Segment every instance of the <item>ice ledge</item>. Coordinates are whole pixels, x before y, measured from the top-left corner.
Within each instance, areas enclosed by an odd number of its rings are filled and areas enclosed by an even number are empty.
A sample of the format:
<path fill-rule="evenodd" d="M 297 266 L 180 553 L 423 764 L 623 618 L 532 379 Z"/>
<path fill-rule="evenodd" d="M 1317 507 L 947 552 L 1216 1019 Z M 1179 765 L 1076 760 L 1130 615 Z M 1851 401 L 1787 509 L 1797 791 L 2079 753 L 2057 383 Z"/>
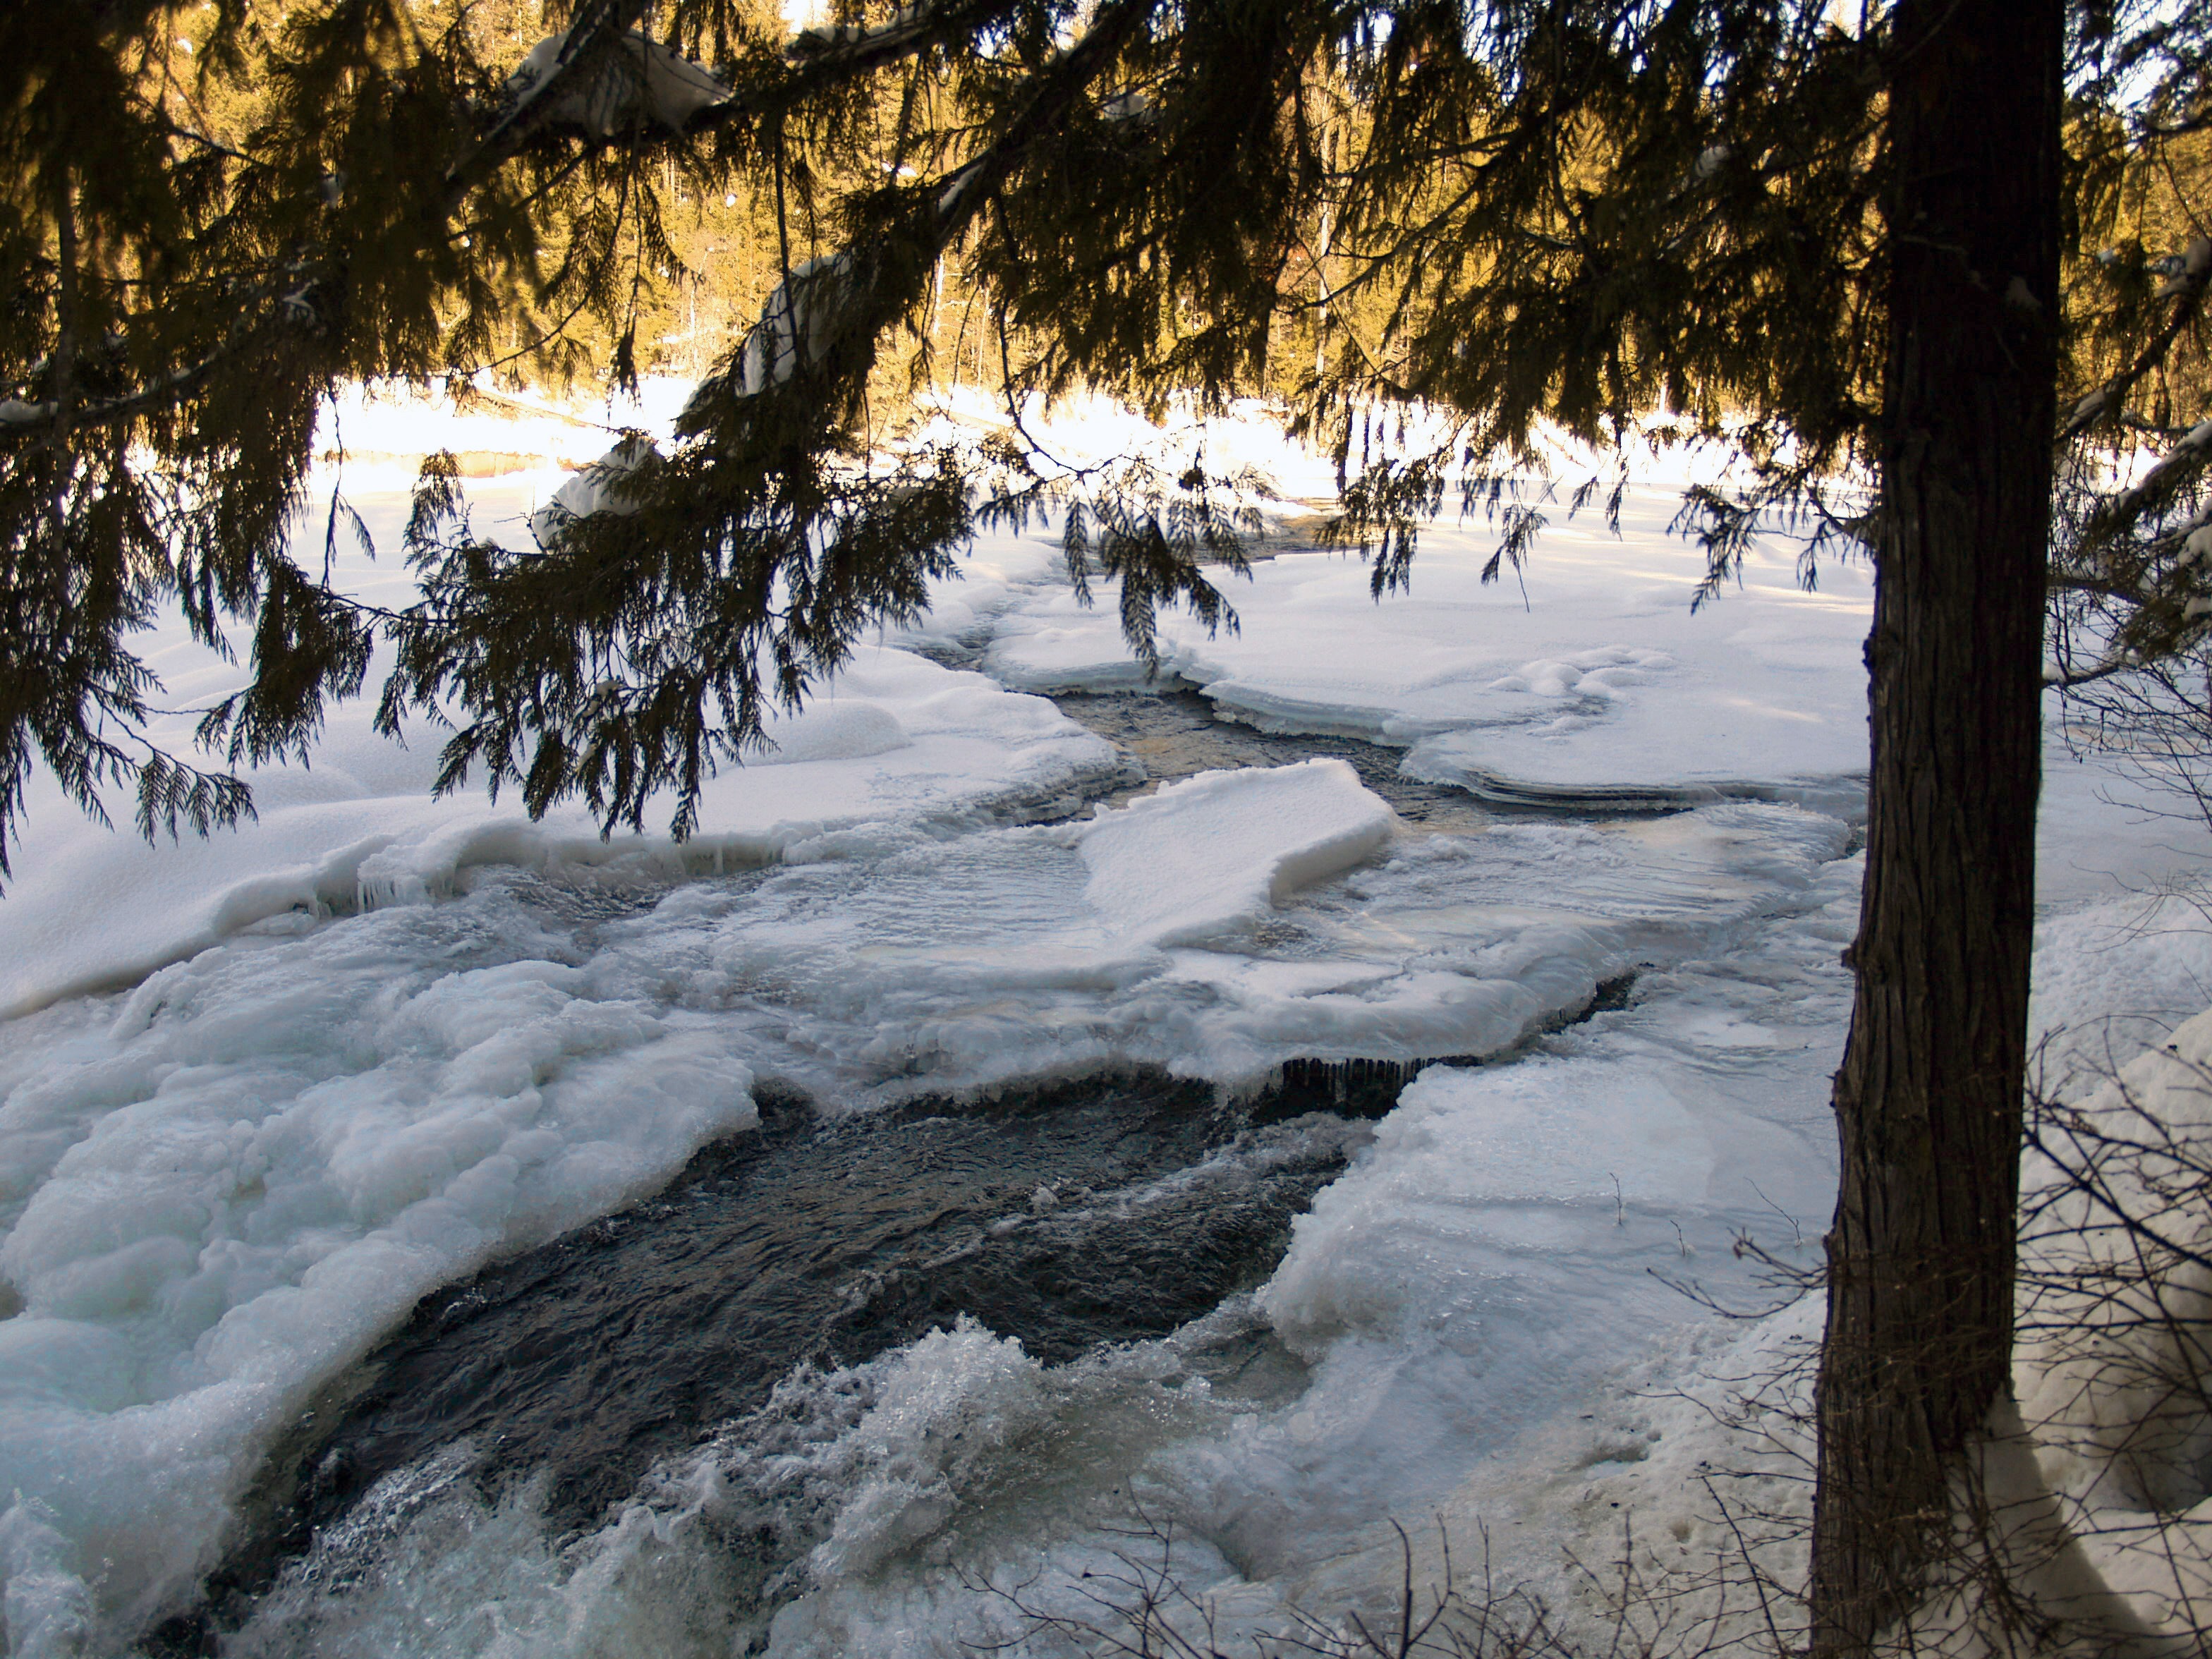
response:
<path fill-rule="evenodd" d="M 1079 845 L 1090 872 L 1085 897 L 1110 927 L 1161 947 L 1189 946 L 1220 941 L 1255 921 L 1297 889 L 1339 873 L 1376 855 L 1389 842 L 1397 818 L 1389 805 L 1362 785 L 1353 767 L 1341 760 L 1322 757 L 1282 768 L 1206 772 L 1174 784 L 1081 826 Z"/>

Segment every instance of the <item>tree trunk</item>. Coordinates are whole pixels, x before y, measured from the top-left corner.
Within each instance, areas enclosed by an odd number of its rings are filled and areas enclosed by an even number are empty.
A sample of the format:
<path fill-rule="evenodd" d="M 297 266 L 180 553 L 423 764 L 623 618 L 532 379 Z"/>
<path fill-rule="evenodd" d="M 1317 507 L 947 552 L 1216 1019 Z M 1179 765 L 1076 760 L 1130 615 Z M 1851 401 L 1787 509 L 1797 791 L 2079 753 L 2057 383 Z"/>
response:
<path fill-rule="evenodd" d="M 2061 0 L 1905 0 L 1898 7 L 1888 129 L 1893 177 L 1887 206 L 1892 263 L 1881 469 L 1884 517 L 1869 656 L 1873 741 L 1867 872 L 1861 931 L 1850 953 L 1857 997 L 1834 1098 L 1841 1150 L 1841 1189 L 1827 1248 L 1830 1306 L 1817 1395 L 1819 1459 L 1812 1571 L 1813 1653 L 1863 1654 L 1934 1585 L 1953 1544 L 1951 1481 L 2010 1382 L 2013 1282 L 2033 909 L 2033 834 L 2040 760 L 2040 665 L 2055 396 L 2063 52 Z"/>

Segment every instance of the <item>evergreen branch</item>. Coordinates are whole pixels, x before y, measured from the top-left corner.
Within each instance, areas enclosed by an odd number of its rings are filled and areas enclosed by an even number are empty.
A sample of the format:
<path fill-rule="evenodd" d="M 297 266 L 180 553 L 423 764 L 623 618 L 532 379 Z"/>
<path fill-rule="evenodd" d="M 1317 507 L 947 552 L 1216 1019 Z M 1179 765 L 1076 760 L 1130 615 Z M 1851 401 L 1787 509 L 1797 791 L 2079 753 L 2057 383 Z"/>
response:
<path fill-rule="evenodd" d="M 580 154 L 644 150 L 689 142 L 743 122 L 778 119 L 793 107 L 843 88 L 867 75 L 935 47 L 956 46 L 1018 13 L 1020 0 L 972 0 L 966 5 L 915 6 L 894 23 L 870 29 L 846 27 L 802 33 L 786 51 L 793 70 L 752 87 L 732 87 L 725 96 L 689 114 L 681 125 L 598 134 L 577 147 Z M 574 132 L 555 112 L 558 100 L 548 101 L 556 77 L 550 76 L 527 94 L 524 104 L 504 115 L 498 129 L 447 171 L 447 203 L 454 204 L 507 163 L 540 145 L 575 143 Z M 632 21 L 609 26 L 609 39 L 629 30 L 644 6 L 630 0 L 625 13 Z M 568 57 L 557 72 L 565 86 L 573 86 L 577 57 Z"/>
<path fill-rule="evenodd" d="M 635 27 L 650 0 L 587 0 L 589 11 L 571 21 L 550 72 L 524 90 L 473 148 L 449 169 L 446 176 L 446 217 L 451 218 L 465 193 L 520 152 L 544 128 L 552 125 L 560 106 L 558 94 L 574 89 L 587 74 L 599 72 L 623 35 Z"/>
<path fill-rule="evenodd" d="M 2149 372 L 2161 364 L 2176 340 L 2200 313 L 2209 285 L 2212 285 L 2212 240 L 2201 236 L 2191 242 L 2184 257 L 2184 270 L 2163 286 L 2160 295 L 2172 301 L 2166 323 L 2125 368 L 2079 402 L 2057 434 L 2057 442 L 2062 447 L 2085 434 L 2101 420 L 2123 410 L 2127 393 Z"/>
<path fill-rule="evenodd" d="M 1017 0 L 980 0 L 975 4 L 927 8 L 911 25 L 827 39 L 819 46 L 793 46 L 801 60 L 796 71 L 757 88 L 742 88 L 694 115 L 682 128 L 610 133 L 580 143 L 557 117 L 558 94 L 595 70 L 644 12 L 646 0 L 602 0 L 592 16 L 573 25 L 555 70 L 529 88 L 477 145 L 445 173 L 441 219 L 451 223 L 468 195 L 509 162 L 549 143 L 574 148 L 571 168 L 592 155 L 687 142 L 740 120 L 773 116 L 933 46 L 949 45 L 1013 15 Z M 302 323 L 319 331 L 324 322 L 312 283 L 281 296 L 267 284 L 245 297 L 248 304 L 277 299 L 273 313 L 234 327 L 232 338 L 201 359 L 116 396 L 79 402 L 68 414 L 69 425 L 83 428 L 112 426 L 160 413 L 199 390 L 246 350 Z M 61 427 L 64 414 L 59 399 L 0 399 L 0 436 L 35 436 Z M 973 214 L 946 214 L 939 246 L 951 244 Z M 313 268 L 312 250 L 303 251 L 289 263 L 295 270 Z M 1030 130 L 1014 149 L 1018 150 L 1036 135 Z M 951 186 L 963 176 L 957 173 L 942 184 Z M 1009 166 L 1013 152 L 1000 148 Z"/>
<path fill-rule="evenodd" d="M 237 354 L 234 348 L 228 346 L 198 362 L 169 374 L 134 392 L 114 398 L 76 404 L 69 413 L 69 424 L 80 428 L 107 425 L 154 413 L 194 390 Z M 47 399 L 34 403 L 18 398 L 0 401 L 0 433 L 31 436 L 61 426 L 64 413 L 60 399 Z"/>

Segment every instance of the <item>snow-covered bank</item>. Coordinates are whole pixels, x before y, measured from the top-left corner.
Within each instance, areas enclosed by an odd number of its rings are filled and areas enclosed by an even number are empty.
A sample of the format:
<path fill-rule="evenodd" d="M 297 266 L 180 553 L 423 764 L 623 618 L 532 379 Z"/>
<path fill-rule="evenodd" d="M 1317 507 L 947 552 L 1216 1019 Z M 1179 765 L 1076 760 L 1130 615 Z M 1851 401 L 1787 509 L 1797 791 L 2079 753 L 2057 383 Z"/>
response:
<path fill-rule="evenodd" d="M 1799 1611 L 1759 1592 L 1743 1551 L 1778 1584 L 1801 1583 L 1810 1496 L 1807 1411 L 1823 1305 L 1812 1295 L 1747 1326 L 1688 1328 L 1622 1363 L 1601 1387 L 1530 1418 L 1512 1443 L 1467 1462 L 1457 1488 L 1436 1504 L 1396 1512 L 1413 1529 L 1419 1581 L 1442 1582 L 1437 1528 L 1449 1539 L 1462 1586 L 1484 1554 L 1498 1585 L 1526 1585 L 1585 1641 L 1611 1640 L 1625 1561 L 1638 1577 L 1640 1629 L 1662 1619 L 1716 1642 L 1759 1638 L 1770 1615 L 1794 1620 Z M 2039 925 L 2033 1038 L 2045 1060 L 2045 1086 L 2072 1100 L 2094 1092 L 2114 1054 L 2174 1039 L 2179 1055 L 2154 1048 L 2125 1072 L 2140 1094 L 2179 1091 L 2161 1115 L 2181 1126 L 2202 1120 L 2212 1027 L 2203 1016 L 2173 1030 L 2212 985 L 2212 933 L 2193 907 L 2175 899 L 2124 897 L 2058 912 Z M 2086 1443 L 2102 1440 L 2139 1453 L 2140 1400 L 2108 1399 L 2101 1428 L 2083 1432 L 2080 1370 L 2045 1370 L 2078 1344 L 2032 1338 L 2022 1344 L 2019 1386 L 2025 1409 L 2048 1446 L 2047 1478 L 2083 1506 L 2092 1563 L 2154 1628 L 2201 1632 L 2208 1522 L 2201 1509 L 2160 1519 L 2129 1508 L 2132 1492 Z M 1415 1154 L 1394 1153 L 1389 1120 L 1373 1152 L 1316 1202 L 1310 1227 L 1356 1194 L 1400 1182 L 1394 1212 L 1480 1205 L 1492 1185 L 1489 1170 L 1431 1151 L 1521 1131 L 1519 1114 L 1499 1109 L 1482 1075 L 1428 1074 L 1407 1097 L 1425 1124 Z M 1391 1606 L 1403 1568 L 1399 1536 L 1379 1522 L 1291 1582 L 1289 1596 L 1315 1607 Z M 1553 1113 L 1534 1156 L 1572 1167 L 1593 1102 L 1636 1095 L 1648 1086 L 1643 1065 L 1585 1079 L 1577 1103 Z M 1805 1188 L 1745 1229 L 1786 1263 L 1814 1266 L 1828 1198 Z M 1802 1152 L 1829 1148 L 1825 1077 L 1811 1067 L 1790 1085 L 1804 1113 Z M 1845 976 L 1806 955 L 1799 961 L 1830 1000 L 1825 1016 L 1808 1002 L 1796 1006 L 1838 1043 Z M 1856 905 L 1843 895 L 1813 931 L 1847 939 Z M 1664 1018 L 1695 1072 L 1705 1068 L 1695 1023 Z M 1387 1232 L 1366 1243 L 1370 1275 L 1387 1275 L 1393 1244 Z M 1645 1164 L 1664 1176 L 1681 1167 L 1678 1147 L 1662 1141 Z M 1703 1264 L 1686 1259 L 1671 1277 L 1714 1285 Z M 2117 1098 L 2108 1089 L 2091 1109 L 2112 1112 Z M 1755 1309 L 1760 1297 L 1740 1293 L 1723 1299 Z M 1663 1139 L 1667 1115 L 1644 1120 Z M 1786 926 L 1768 947 L 1785 951 Z M 2174 1287 L 2191 1308 L 2194 1288 Z"/>
<path fill-rule="evenodd" d="M 265 918 L 296 910 L 319 915 L 452 890 L 457 872 L 480 864 L 630 866 L 650 878 L 883 848 L 1003 817 L 1074 810 L 1080 791 L 1116 771 L 1114 751 L 1044 702 L 900 651 L 864 646 L 843 674 L 803 709 L 769 721 L 772 750 L 709 781 L 695 836 L 680 848 L 664 834 L 603 838 L 587 810 L 569 802 L 533 824 L 512 792 L 495 805 L 475 780 L 444 799 L 431 799 L 442 732 L 417 729 L 404 744 L 373 730 L 374 697 L 334 708 L 308 764 L 250 769 L 258 816 L 231 831 L 147 846 L 134 833 L 128 799 L 110 800 L 113 830 L 88 823 L 43 771 L 32 781 L 0 918 L 0 1018 L 82 992 L 125 984 Z M 155 634 L 146 653 L 176 712 L 153 723 L 149 735 L 186 754 L 198 709 L 236 689 L 241 671 L 195 644 L 178 620 Z M 382 552 L 375 562 L 343 541 L 335 575 L 343 588 L 380 604 L 405 604 L 412 580 L 397 555 L 408 496 L 396 487 L 355 498 Z M 558 480 L 537 476 L 474 491 L 479 521 L 509 527 Z M 673 812 L 673 799 L 647 805 L 647 824 Z M 390 665 L 380 648 L 372 687 Z"/>
<path fill-rule="evenodd" d="M 1814 592 L 1800 587 L 1790 548 L 1762 545 L 1746 562 L 1743 583 L 1693 614 L 1688 602 L 1704 568 L 1698 552 L 1664 532 L 1680 501 L 1668 491 L 1644 485 L 1626 496 L 1620 538 L 1587 518 L 1554 524 L 1521 576 L 1485 585 L 1480 576 L 1497 539 L 1480 519 L 1441 521 L 1424 533 L 1409 592 L 1370 600 L 1364 568 L 1347 556 L 1289 550 L 1255 564 L 1250 582 L 1225 581 L 1242 631 L 1213 636 L 1181 617 L 1161 628 L 1163 670 L 1199 686 L 1224 714 L 1273 730 L 1334 730 L 1408 747 L 1408 773 L 1520 799 L 1590 793 L 1661 799 L 1748 791 L 1839 804 L 1865 771 L 1864 674 L 1858 651 L 1867 629 L 1871 583 L 1863 563 L 1831 563 Z M 912 637 L 980 648 L 979 666 L 1006 684 L 1042 690 L 1126 688 L 1144 684 L 1120 638 L 1111 602 L 1085 611 L 1068 590 L 1048 544 L 987 546 Z"/>

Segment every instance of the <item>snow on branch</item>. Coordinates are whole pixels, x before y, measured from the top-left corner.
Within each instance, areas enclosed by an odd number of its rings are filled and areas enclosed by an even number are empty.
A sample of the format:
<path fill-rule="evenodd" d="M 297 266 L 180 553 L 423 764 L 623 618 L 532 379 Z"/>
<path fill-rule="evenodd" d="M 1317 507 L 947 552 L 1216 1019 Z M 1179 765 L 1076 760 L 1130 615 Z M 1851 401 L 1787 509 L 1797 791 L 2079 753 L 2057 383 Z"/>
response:
<path fill-rule="evenodd" d="M 560 72 L 571 62 L 571 30 L 560 31 L 538 42 L 505 84 L 518 110 L 529 106 L 534 125 L 573 127 L 601 139 L 649 125 L 680 132 L 698 113 L 730 99 L 732 90 L 705 68 L 635 29 L 623 32 L 599 60 L 564 75 Z"/>
<path fill-rule="evenodd" d="M 527 521 L 533 536 L 542 545 L 555 540 L 566 523 L 601 513 L 624 517 L 638 512 L 639 505 L 620 485 L 659 453 L 653 444 L 641 434 L 629 434 L 596 460 L 576 471 L 552 496 L 550 504 L 533 512 Z"/>
<path fill-rule="evenodd" d="M 2081 608 L 2084 621 L 2101 611 L 2106 620 L 2087 631 L 2099 641 L 2092 660 L 2072 662 L 2062 641 L 2057 666 L 2046 670 L 2045 684 L 2062 689 L 2084 685 L 2160 660 L 2194 646 L 2212 625 L 2212 501 L 2198 493 L 2212 466 L 2212 419 L 2198 423 L 2131 487 L 2097 502 L 2080 520 L 2079 534 L 2056 548 L 2051 579 L 2053 590 Z M 2073 516 L 2061 508 L 2062 526 Z"/>
<path fill-rule="evenodd" d="M 928 32 L 939 20 L 939 8 L 919 3 L 901 8 L 884 21 L 874 24 L 857 23 L 808 27 L 797 33 L 785 51 L 795 61 L 835 55 L 888 53 L 899 52 Z"/>
<path fill-rule="evenodd" d="M 269 323 L 258 329 L 241 328 L 230 342 L 202 361 L 156 377 L 137 390 L 106 399 L 77 403 L 69 412 L 70 423 L 76 428 L 90 428 L 149 414 L 188 394 L 247 346 L 265 340 Z M 31 402 L 13 397 L 0 401 L 0 434 L 11 437 L 52 428 L 61 423 L 62 406 L 58 400 Z M 289 311 L 281 301 L 278 322 L 317 324 L 321 314 L 311 306 L 302 312 L 295 294 Z M 311 301 L 314 296 L 310 289 L 301 289 Z"/>
<path fill-rule="evenodd" d="M 751 397 L 788 380 L 795 371 L 820 363 L 839 333 L 853 295 L 851 255 L 843 252 L 811 259 L 795 268 L 779 283 L 764 307 L 761 320 L 747 335 L 740 366 L 742 395 Z"/>
<path fill-rule="evenodd" d="M 806 261 L 788 272 L 769 297 L 743 347 L 732 387 L 741 398 L 752 398 L 825 362 L 836 342 L 854 327 L 878 327 L 882 319 L 871 314 L 879 301 L 867 263 L 848 249 Z M 1038 137 L 1062 118 L 1073 98 L 1110 63 L 1158 0 L 1124 0 L 1124 4 L 1101 10 L 1087 33 L 1060 58 L 1028 109 L 987 150 L 940 179 L 927 238 L 939 250 L 950 244 Z M 883 40 L 884 29 L 929 27 L 939 15 L 915 7 L 881 29 L 865 33 L 869 42 Z M 696 393 L 686 418 L 705 406 Z M 830 31 L 839 39 L 860 39 L 851 31 Z"/>
<path fill-rule="evenodd" d="M 2083 541 L 2093 545 L 2107 544 L 2151 514 L 2164 509 L 2212 464 L 2212 418 L 2199 422 L 2134 485 L 2112 497 L 2091 516 Z"/>

